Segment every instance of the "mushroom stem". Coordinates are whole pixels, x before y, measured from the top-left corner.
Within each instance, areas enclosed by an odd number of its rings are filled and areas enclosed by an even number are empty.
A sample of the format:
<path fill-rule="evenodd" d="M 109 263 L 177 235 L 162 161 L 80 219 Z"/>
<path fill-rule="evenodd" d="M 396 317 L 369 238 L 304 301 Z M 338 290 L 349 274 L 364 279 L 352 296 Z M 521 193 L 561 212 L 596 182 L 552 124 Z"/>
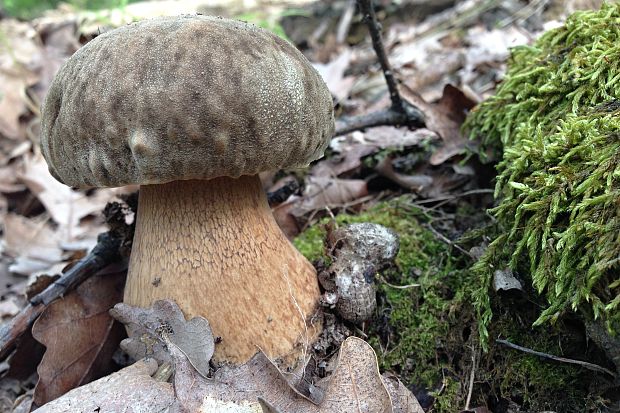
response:
<path fill-rule="evenodd" d="M 315 269 L 291 244 L 280 230 L 271 213 L 259 178 L 255 175 L 238 178 L 218 178 L 206 181 L 192 180 L 141 186 L 137 219 L 125 295 L 125 303 L 148 308 L 155 300 L 168 298 L 176 301 L 187 318 L 202 316 L 208 318 L 215 334 L 223 339 L 216 347 L 215 361 L 241 364 L 257 353 L 259 346 L 269 357 L 282 359 L 291 367 L 318 333 L 318 324 L 312 324 L 311 320 L 317 308 L 319 291 Z"/>

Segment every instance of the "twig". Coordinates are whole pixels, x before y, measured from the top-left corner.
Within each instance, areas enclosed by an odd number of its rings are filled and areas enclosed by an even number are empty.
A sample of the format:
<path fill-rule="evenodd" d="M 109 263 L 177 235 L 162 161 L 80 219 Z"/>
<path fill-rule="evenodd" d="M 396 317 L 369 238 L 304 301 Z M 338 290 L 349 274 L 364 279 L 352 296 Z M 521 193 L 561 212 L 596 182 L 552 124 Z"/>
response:
<path fill-rule="evenodd" d="M 472 346 L 472 367 L 470 375 L 468 394 L 467 396 L 465 408 L 464 410 L 468 412 L 471 400 L 471 398 L 473 393 L 473 389 L 475 377 L 476 363 L 476 350 L 474 346 Z"/>
<path fill-rule="evenodd" d="M 606 373 L 615 378 L 616 374 L 610 370 L 601 366 L 591 363 L 583 361 L 565 358 L 537 351 L 524 347 L 514 344 L 506 340 L 500 339 L 496 339 L 497 343 L 504 345 L 510 348 L 534 355 L 544 358 L 560 362 L 579 365 L 590 370 Z"/>
<path fill-rule="evenodd" d="M 336 123 L 335 137 L 357 130 L 361 130 L 372 127 L 379 126 L 406 126 L 410 128 L 417 128 L 425 126 L 424 114 L 415 106 L 405 100 L 403 100 L 399 93 L 397 83 L 387 57 L 381 34 L 381 28 L 379 24 L 372 4 L 372 0 L 357 0 L 362 16 L 368 27 L 371 37 L 374 50 L 376 54 L 385 78 L 390 96 L 391 104 L 389 108 L 369 114 L 351 117 L 342 117 Z"/>
<path fill-rule="evenodd" d="M 493 194 L 495 190 L 491 189 L 477 189 L 473 190 L 467 191 L 460 193 L 453 194 L 437 197 L 418 201 L 414 204 L 424 204 L 457 199 L 457 198 L 480 194 Z"/>
<path fill-rule="evenodd" d="M 363 130 L 367 128 L 379 126 L 406 126 L 414 128 L 424 127 L 424 116 L 420 110 L 405 102 L 406 107 L 408 108 L 406 113 L 397 111 L 392 107 L 378 111 L 363 115 L 355 116 L 343 116 L 336 120 L 336 126 L 334 136 L 340 136 L 358 130 Z"/>
<path fill-rule="evenodd" d="M 273 207 L 283 203 L 293 194 L 297 192 L 300 188 L 299 184 L 296 180 L 292 180 L 274 191 L 267 193 L 267 197 L 270 207 Z"/>
<path fill-rule="evenodd" d="M 395 285 L 388 282 L 382 275 L 378 274 L 377 273 L 377 278 L 384 284 L 392 288 L 397 289 L 403 289 L 416 288 L 421 286 L 422 285 L 416 283 L 412 284 L 402 285 Z"/>
<path fill-rule="evenodd" d="M 389 90 L 392 107 L 396 112 L 405 113 L 405 109 L 400 95 L 398 91 L 397 85 L 386 54 L 382 39 L 380 23 L 378 23 L 374 8 L 372 4 L 372 0 L 358 0 L 358 4 L 364 20 L 368 27 L 374 49 L 382 69 Z"/>
<path fill-rule="evenodd" d="M 356 0 L 349 0 L 338 24 L 336 36 L 336 40 L 337 44 L 343 44 L 345 41 L 350 28 L 353 16 L 355 12 L 355 8 Z"/>
<path fill-rule="evenodd" d="M 426 226 L 435 236 L 448 245 L 458 250 L 470 258 L 474 259 L 474 258 L 471 253 L 452 241 L 435 229 L 432 225 L 428 224 Z"/>
<path fill-rule="evenodd" d="M 87 256 L 79 261 L 57 280 L 40 293 L 31 299 L 27 306 L 23 309 L 10 321 L 0 328 L 0 360 L 5 359 L 10 353 L 18 340 L 30 327 L 34 322 L 53 301 L 61 297 L 94 274 L 119 258 L 119 247 L 122 240 L 107 233 L 99 235 L 97 245 Z"/>

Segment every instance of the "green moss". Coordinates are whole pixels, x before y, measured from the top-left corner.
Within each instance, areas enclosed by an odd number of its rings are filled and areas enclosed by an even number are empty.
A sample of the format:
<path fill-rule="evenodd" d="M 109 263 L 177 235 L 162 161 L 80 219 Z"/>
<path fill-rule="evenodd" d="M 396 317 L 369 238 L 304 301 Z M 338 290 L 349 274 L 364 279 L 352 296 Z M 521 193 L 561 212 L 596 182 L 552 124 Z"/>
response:
<path fill-rule="evenodd" d="M 472 314 L 472 309 L 461 311 L 461 307 L 467 307 L 464 290 L 467 272 L 456 269 L 456 258 L 452 257 L 447 246 L 437 239 L 422 223 L 427 219 L 422 212 L 411 205 L 408 199 L 404 198 L 380 204 L 358 215 L 341 214 L 336 216 L 336 224 L 341 225 L 359 222 L 371 222 L 383 225 L 396 231 L 400 238 L 400 249 L 396 259 L 396 267 L 381 275 L 392 285 L 420 284 L 419 286 L 405 289 L 394 288 L 378 281 L 379 298 L 378 321 L 369 327 L 368 340 L 376 350 L 382 371 L 396 371 L 406 383 L 414 383 L 429 389 L 444 389 L 438 397 L 434 412 L 454 412 L 458 407 L 457 401 L 461 398 L 458 381 L 450 380 L 449 386 L 443 385 L 442 369 L 451 366 L 447 358 L 438 359 L 438 352 L 443 353 L 452 336 L 459 336 L 459 329 L 451 330 L 464 313 Z M 324 258 L 323 242 L 327 219 L 305 231 L 293 243 L 308 259 Z"/>
<path fill-rule="evenodd" d="M 606 321 L 610 333 L 618 332 L 620 323 L 620 283 L 618 276 L 620 249 L 620 209 L 617 201 L 620 196 L 620 4 L 604 4 L 600 11 L 586 11 L 573 14 L 564 26 L 546 33 L 534 45 L 513 49 L 507 75 L 496 94 L 473 111 L 465 125 L 471 136 L 480 138 L 489 153 L 504 151 L 498 169 L 496 196 L 501 202 L 493 211 L 505 232 L 493 242 L 486 255 L 472 270 L 488 286 L 495 268 L 511 267 L 529 279 L 533 288 L 546 298 L 546 306 L 535 323 L 554 321 L 567 312 L 581 310 Z M 488 337 L 486 329 L 491 318 L 491 303 L 482 297 L 489 294 L 483 286 L 477 293 L 481 336 L 486 341 Z"/>
<path fill-rule="evenodd" d="M 537 315 L 536 306 L 519 304 L 513 307 L 524 312 L 502 309 L 497 298 L 491 303 L 485 283 L 468 270 L 468 264 L 424 226 L 430 219 L 422 211 L 413 206 L 408 198 L 399 198 L 376 206 L 358 215 L 341 214 L 336 216 L 336 224 L 341 225 L 357 222 L 374 222 L 394 229 L 400 235 L 401 247 L 394 267 L 385 271 L 377 281 L 378 291 L 378 306 L 376 318 L 364 326 L 365 337 L 377 352 L 381 370 L 396 372 L 408 386 L 425 387 L 434 398 L 432 412 L 452 412 L 462 410 L 467 396 L 472 348 L 480 348 L 476 333 L 476 317 L 473 303 L 480 291 L 484 291 L 484 298 L 497 309 L 496 321 L 491 327 L 491 334 L 550 354 L 562 354 L 560 346 L 575 347 L 554 328 L 546 325 L 533 332 L 531 325 Z M 505 348 L 491 345 L 489 353 L 478 352 L 478 363 L 472 405 L 484 405 L 493 397 L 515 400 L 521 405 L 539 411 L 543 407 L 560 411 L 585 411 L 584 401 L 588 394 L 589 373 L 572 366 L 555 364 Z M 303 232 L 294 242 L 308 259 L 329 258 L 324 255 L 323 241 L 329 218 Z M 415 284 L 420 286 L 397 290 L 382 281 L 401 286 Z M 463 207 L 462 212 L 471 213 L 471 208 Z"/>

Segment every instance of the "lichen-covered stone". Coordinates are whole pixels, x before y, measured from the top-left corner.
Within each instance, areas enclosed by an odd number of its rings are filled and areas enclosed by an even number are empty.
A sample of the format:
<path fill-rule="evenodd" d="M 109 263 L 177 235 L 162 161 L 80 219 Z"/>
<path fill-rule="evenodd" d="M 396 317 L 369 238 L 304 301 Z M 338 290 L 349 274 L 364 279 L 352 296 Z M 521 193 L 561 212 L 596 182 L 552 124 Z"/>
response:
<path fill-rule="evenodd" d="M 53 175 L 68 186 L 79 187 L 164 183 L 176 180 L 207 179 L 223 176 L 233 177 L 256 174 L 260 171 L 305 165 L 321 156 L 333 132 L 333 109 L 330 93 L 320 76 L 303 55 L 289 43 L 267 31 L 246 23 L 208 16 L 180 16 L 154 19 L 131 24 L 100 35 L 75 53 L 59 71 L 51 85 L 42 108 L 42 150 Z"/>

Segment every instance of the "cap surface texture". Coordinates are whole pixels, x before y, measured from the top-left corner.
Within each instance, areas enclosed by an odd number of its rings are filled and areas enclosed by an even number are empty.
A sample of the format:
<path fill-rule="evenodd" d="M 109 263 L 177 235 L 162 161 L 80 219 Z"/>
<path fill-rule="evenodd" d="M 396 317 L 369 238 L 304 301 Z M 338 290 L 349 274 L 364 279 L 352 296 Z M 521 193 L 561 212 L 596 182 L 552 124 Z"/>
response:
<path fill-rule="evenodd" d="M 237 177 L 280 168 L 304 166 L 321 156 L 333 133 L 333 109 L 331 95 L 319 74 L 295 47 L 270 32 L 242 22 L 207 16 L 180 16 L 148 20 L 128 25 L 100 35 L 76 52 L 56 74 L 43 104 L 41 146 L 52 175 L 65 184 L 75 187 L 112 187 L 130 184 L 153 184 L 192 179 L 210 179 L 223 176 Z"/>

